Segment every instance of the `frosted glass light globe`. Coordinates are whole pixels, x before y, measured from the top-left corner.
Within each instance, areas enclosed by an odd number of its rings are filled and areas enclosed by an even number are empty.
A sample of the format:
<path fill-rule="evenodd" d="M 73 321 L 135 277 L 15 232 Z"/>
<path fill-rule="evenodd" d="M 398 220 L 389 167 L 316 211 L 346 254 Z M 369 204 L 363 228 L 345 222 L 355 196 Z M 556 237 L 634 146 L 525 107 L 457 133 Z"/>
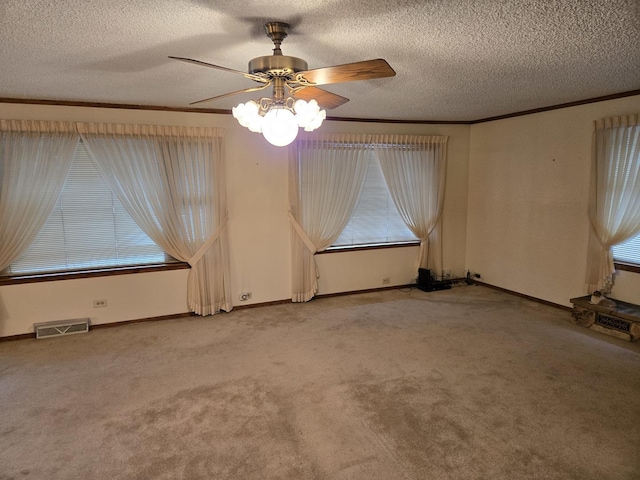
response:
<path fill-rule="evenodd" d="M 262 118 L 259 114 L 259 105 L 253 101 L 248 101 L 250 102 L 240 104 L 232 109 L 232 114 L 238 121 L 240 125 L 247 128 L 253 132 L 260 133 L 262 126 Z"/>
<path fill-rule="evenodd" d="M 264 116 L 262 126 L 262 132 L 265 139 L 274 146 L 284 146 L 288 145 L 294 141 L 298 132 L 298 123 L 293 113 L 285 108 L 276 106 L 271 108 Z"/>
<path fill-rule="evenodd" d="M 326 116 L 326 112 L 324 110 L 320 110 L 318 103 L 314 98 L 308 102 L 300 99 L 295 102 L 294 107 L 296 114 L 296 119 L 300 127 L 304 128 L 305 131 L 312 131 L 319 128 Z"/>

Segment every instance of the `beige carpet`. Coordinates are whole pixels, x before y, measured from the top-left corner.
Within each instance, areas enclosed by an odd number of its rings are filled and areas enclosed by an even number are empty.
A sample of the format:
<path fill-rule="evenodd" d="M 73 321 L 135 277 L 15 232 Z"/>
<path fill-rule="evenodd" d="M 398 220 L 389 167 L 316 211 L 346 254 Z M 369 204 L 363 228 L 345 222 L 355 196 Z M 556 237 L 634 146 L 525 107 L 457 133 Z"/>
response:
<path fill-rule="evenodd" d="M 136 324 L 54 339 L 0 343 L 0 479 L 337 479 L 640 479 L 640 346 L 571 325 L 568 312 L 481 287 L 467 286 L 441 292 L 387 291 L 242 310 L 211 317 Z"/>

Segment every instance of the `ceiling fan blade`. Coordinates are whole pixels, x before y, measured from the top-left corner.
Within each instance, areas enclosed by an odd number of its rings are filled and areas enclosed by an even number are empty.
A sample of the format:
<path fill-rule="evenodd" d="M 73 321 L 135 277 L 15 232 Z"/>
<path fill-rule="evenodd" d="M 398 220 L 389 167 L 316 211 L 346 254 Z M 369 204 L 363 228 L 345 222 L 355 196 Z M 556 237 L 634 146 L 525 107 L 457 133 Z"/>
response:
<path fill-rule="evenodd" d="M 194 102 L 190 103 L 190 105 L 194 105 L 220 99 L 226 97 L 238 94 L 254 92 L 257 91 L 262 90 L 270 86 L 271 82 L 269 82 L 263 85 L 258 87 L 254 87 L 232 92 L 204 99 Z"/>
<path fill-rule="evenodd" d="M 320 68 L 306 71 L 298 72 L 296 78 L 302 85 L 306 81 L 314 85 L 320 85 L 380 78 L 395 76 L 396 73 L 384 59 L 375 59 L 347 64 Z"/>
<path fill-rule="evenodd" d="M 315 99 L 320 107 L 328 109 L 336 108 L 350 101 L 349 99 L 316 87 L 306 87 L 297 91 L 292 95 L 296 98 L 308 101 Z"/>
<path fill-rule="evenodd" d="M 229 72 L 241 75 L 248 79 L 256 81 L 263 83 L 270 82 L 268 78 L 232 69 L 225 67 L 212 64 L 198 60 L 187 58 L 181 57 L 169 56 L 168 58 L 207 67 Z"/>

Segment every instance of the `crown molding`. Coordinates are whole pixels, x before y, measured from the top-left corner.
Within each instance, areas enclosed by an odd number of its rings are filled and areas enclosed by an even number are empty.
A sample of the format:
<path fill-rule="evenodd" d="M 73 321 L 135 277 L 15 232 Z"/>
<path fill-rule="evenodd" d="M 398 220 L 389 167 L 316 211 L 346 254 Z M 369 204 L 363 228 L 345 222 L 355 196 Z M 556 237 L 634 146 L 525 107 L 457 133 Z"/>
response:
<path fill-rule="evenodd" d="M 480 119 L 470 122 L 471 124 L 475 124 L 488 122 L 510 118 L 538 113 L 577 106 L 605 101 L 627 97 L 631 96 L 640 95 L 640 89 L 613 94 L 560 104 L 507 114 Z"/>
<path fill-rule="evenodd" d="M 560 109 L 639 95 L 640 89 L 607 95 L 554 105 L 474 120 L 462 120 L 458 121 L 446 120 L 419 120 L 385 119 L 342 117 L 326 117 L 331 121 L 397 124 L 433 124 L 470 125 L 500 120 Z M 82 107 L 158 111 L 193 113 L 218 114 L 230 115 L 232 110 L 220 109 L 210 109 L 186 107 L 170 107 L 155 105 L 144 105 L 58 100 L 13 98 L 0 97 L 0 103 Z"/>

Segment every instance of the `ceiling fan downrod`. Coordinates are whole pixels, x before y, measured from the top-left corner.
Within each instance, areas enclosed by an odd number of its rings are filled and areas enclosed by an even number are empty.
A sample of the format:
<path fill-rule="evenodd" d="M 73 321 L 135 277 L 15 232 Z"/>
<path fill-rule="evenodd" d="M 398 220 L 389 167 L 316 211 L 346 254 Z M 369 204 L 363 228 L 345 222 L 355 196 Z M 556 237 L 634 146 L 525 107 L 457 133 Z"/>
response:
<path fill-rule="evenodd" d="M 286 23 L 282 22 L 269 22 L 264 25 L 267 36 L 271 39 L 274 44 L 273 55 L 283 55 L 280 47 L 283 40 L 288 36 L 288 32 L 290 25 Z"/>

